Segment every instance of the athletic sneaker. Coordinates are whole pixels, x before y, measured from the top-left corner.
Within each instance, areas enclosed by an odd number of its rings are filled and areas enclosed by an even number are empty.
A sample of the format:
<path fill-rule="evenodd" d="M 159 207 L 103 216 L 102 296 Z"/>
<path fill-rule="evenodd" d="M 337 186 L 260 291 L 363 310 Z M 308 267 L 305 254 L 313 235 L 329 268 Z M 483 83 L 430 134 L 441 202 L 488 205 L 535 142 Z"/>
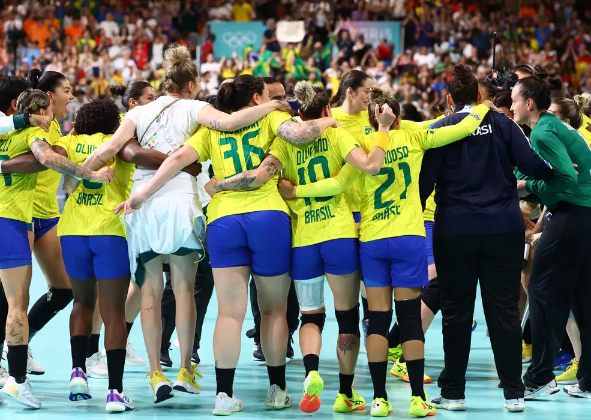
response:
<path fill-rule="evenodd" d="M 350 398 L 344 394 L 338 393 L 336 399 L 335 403 L 333 406 L 333 411 L 341 413 L 348 413 L 354 411 L 358 411 L 366 409 L 366 403 L 365 399 L 361 396 L 352 388 L 352 397 Z"/>
<path fill-rule="evenodd" d="M 72 371 L 69 386 L 69 392 L 70 390 L 69 399 L 71 401 L 82 401 L 91 399 L 92 397 L 90 394 L 87 377 L 83 370 L 80 368 L 73 368 Z"/>
<path fill-rule="evenodd" d="M 6 369 L 0 364 L 0 390 L 8 380 L 9 379 L 9 375 Z"/>
<path fill-rule="evenodd" d="M 126 350 L 126 356 L 125 363 L 130 366 L 144 366 L 147 364 L 145 359 L 139 357 L 136 353 L 133 345 L 129 339 L 128 337 L 127 341 Z"/>
<path fill-rule="evenodd" d="M 425 399 L 419 396 L 413 396 L 411 399 L 411 403 L 409 409 L 409 414 L 415 417 L 419 417 L 436 416 L 436 408 L 432 404 L 428 402 L 428 396 L 425 395 Z"/>
<path fill-rule="evenodd" d="M 522 363 L 527 363 L 531 361 L 532 359 L 532 344 L 526 344 L 525 341 L 522 341 Z"/>
<path fill-rule="evenodd" d="M 150 385 L 152 386 L 153 392 L 154 403 L 157 404 L 173 397 L 171 382 L 165 377 L 163 373 L 159 371 L 155 371 L 150 380 Z"/>
<path fill-rule="evenodd" d="M 172 367 L 173 363 L 169 355 L 169 349 L 167 348 L 165 349 L 161 349 L 160 354 L 160 361 L 162 366 L 167 367 Z"/>
<path fill-rule="evenodd" d="M 517 399 L 505 400 L 504 404 L 504 408 L 505 408 L 510 412 L 521 412 L 525 411 L 526 407 L 526 406 L 525 402 L 523 398 L 521 398 Z"/>
<path fill-rule="evenodd" d="M 306 413 L 312 413 L 317 411 L 321 405 L 320 395 L 323 390 L 323 381 L 318 371 L 310 371 L 303 384 L 304 385 L 303 396 L 299 405 L 301 410 Z"/>
<path fill-rule="evenodd" d="M 174 390 L 191 394 L 200 394 L 200 389 L 199 385 L 196 380 L 195 375 L 202 379 L 202 375 L 196 371 L 194 366 L 194 373 L 192 374 L 185 368 L 181 368 L 177 376 L 177 378 L 173 386 Z"/>
<path fill-rule="evenodd" d="M 571 361 L 574 357 L 571 353 L 561 352 L 557 359 L 556 360 L 554 366 L 554 370 L 557 371 L 565 371 L 569 365 L 570 365 Z"/>
<path fill-rule="evenodd" d="M 106 412 L 111 413 L 116 413 L 128 411 L 132 411 L 134 409 L 134 405 L 133 401 L 128 397 L 124 391 L 120 393 L 116 389 L 112 389 L 108 391 L 106 406 Z"/>
<path fill-rule="evenodd" d="M 396 346 L 398 347 L 393 348 L 389 348 L 388 353 L 388 361 L 390 362 L 394 362 L 394 363 L 398 360 L 399 360 L 402 355 L 402 349 L 401 345 Z"/>
<path fill-rule="evenodd" d="M 41 408 L 42 405 L 40 401 L 36 399 L 32 393 L 32 388 L 30 384 L 28 378 L 24 383 L 20 384 L 17 383 L 14 377 L 11 376 L 6 383 L 0 392 L 1 392 L 3 396 L 7 397 L 24 406 L 30 408 L 37 409 Z"/>
<path fill-rule="evenodd" d="M 43 375 L 45 372 L 44 368 L 38 363 L 34 359 L 30 347 L 28 348 L 27 363 L 27 373 L 34 375 Z M 2 359 L 7 360 L 8 347 L 5 341 L 2 354 Z"/>
<path fill-rule="evenodd" d="M 253 360 L 255 361 L 259 361 L 263 362 L 265 361 L 265 357 L 263 353 L 262 348 L 260 343 L 255 342 L 253 349 Z"/>
<path fill-rule="evenodd" d="M 390 371 L 391 375 L 403 380 L 405 382 L 410 383 L 406 363 L 401 363 L 400 361 L 396 361 L 392 367 Z M 423 384 L 428 384 L 432 383 L 432 379 L 428 375 L 424 374 Z"/>
<path fill-rule="evenodd" d="M 577 378 L 578 366 L 578 362 L 574 358 L 571 364 L 564 373 L 556 377 L 556 382 L 564 385 L 571 384 L 577 384 L 578 382 Z"/>
<path fill-rule="evenodd" d="M 287 387 L 284 391 L 277 385 L 271 385 L 267 393 L 266 399 L 265 406 L 270 408 L 279 409 L 289 408 L 292 407 L 292 399 L 288 392 Z"/>
<path fill-rule="evenodd" d="M 216 395 L 215 400 L 215 404 L 213 412 L 214 415 L 227 416 L 234 412 L 238 412 L 243 410 L 244 405 L 242 400 L 237 399 L 235 396 L 230 397 L 225 393 L 221 392 Z"/>
<path fill-rule="evenodd" d="M 548 383 L 548 384 L 534 388 L 526 387 L 524 400 L 534 400 L 543 398 L 554 394 L 560 391 L 555 380 L 554 379 Z"/>
<path fill-rule="evenodd" d="M 105 356 L 101 352 L 97 352 L 89 358 L 86 359 L 86 375 L 91 378 L 100 379 L 108 379 L 108 368 L 105 360 Z"/>
<path fill-rule="evenodd" d="M 377 398 L 373 400 L 372 407 L 370 413 L 372 417 L 387 417 L 391 413 L 392 409 L 391 403 L 383 398 Z"/>
<path fill-rule="evenodd" d="M 431 400 L 431 404 L 437 408 L 446 410 L 451 411 L 465 411 L 467 408 L 466 403 L 464 399 L 450 400 L 452 399 L 446 399 L 440 396 L 439 396 Z"/>
<path fill-rule="evenodd" d="M 362 348 L 360 349 L 362 353 L 367 353 L 366 347 L 367 343 L 368 329 L 368 320 L 362 320 L 361 323 L 363 335 Z"/>
<path fill-rule="evenodd" d="M 570 385 L 563 388 L 564 392 L 571 396 L 571 397 L 584 398 L 591 398 L 591 392 L 589 391 L 582 391 L 577 383 L 574 385 Z"/>

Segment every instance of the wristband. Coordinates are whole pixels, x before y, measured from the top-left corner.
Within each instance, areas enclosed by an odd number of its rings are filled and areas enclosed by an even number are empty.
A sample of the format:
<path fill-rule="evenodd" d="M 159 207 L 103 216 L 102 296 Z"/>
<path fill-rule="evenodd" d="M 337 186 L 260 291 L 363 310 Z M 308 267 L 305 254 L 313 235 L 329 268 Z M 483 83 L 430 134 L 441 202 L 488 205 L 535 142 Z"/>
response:
<path fill-rule="evenodd" d="M 23 114 L 19 114 L 17 115 L 13 115 L 12 120 L 13 118 L 13 122 L 14 128 L 16 130 L 22 129 L 26 127 L 25 122 L 25 118 Z"/>
<path fill-rule="evenodd" d="M 381 132 L 376 132 L 375 135 L 375 141 L 373 145 L 373 147 L 377 147 L 381 149 L 385 152 L 387 152 L 389 144 L 389 138 L 388 134 Z"/>

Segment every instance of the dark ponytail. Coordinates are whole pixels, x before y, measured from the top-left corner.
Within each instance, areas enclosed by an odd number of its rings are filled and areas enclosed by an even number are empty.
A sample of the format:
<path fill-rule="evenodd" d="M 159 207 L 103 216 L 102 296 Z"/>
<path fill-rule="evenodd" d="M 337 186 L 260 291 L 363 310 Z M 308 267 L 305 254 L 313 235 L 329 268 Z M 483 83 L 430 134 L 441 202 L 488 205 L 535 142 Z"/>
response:
<path fill-rule="evenodd" d="M 114 97 L 118 97 L 121 96 L 121 97 L 125 94 L 126 88 L 125 86 L 119 85 L 111 85 L 109 88 L 109 90 Z"/>
<path fill-rule="evenodd" d="M 236 77 L 233 82 L 225 83 L 220 87 L 217 96 L 219 109 L 224 112 L 228 113 L 236 111 L 247 106 L 251 101 L 254 94 L 262 95 L 265 87 L 265 84 L 262 78 L 251 75 L 241 75 Z"/>
<path fill-rule="evenodd" d="M 122 96 L 121 102 L 125 110 L 128 111 L 130 107 L 129 103 L 130 99 L 139 100 L 143 93 L 144 89 L 151 86 L 148 82 L 142 81 L 135 81 L 131 83 L 127 87 L 115 85 L 110 87 L 110 92 L 115 96 Z"/>
<path fill-rule="evenodd" d="M 474 103 L 478 101 L 479 85 L 477 80 L 472 73 L 470 67 L 462 64 L 456 64 L 454 67 L 453 74 L 448 86 L 449 92 L 453 101 L 456 106 L 463 106 Z"/>
<path fill-rule="evenodd" d="M 338 103 L 342 103 L 346 98 L 346 93 L 349 88 L 356 90 L 363 86 L 363 85 L 367 79 L 371 79 L 369 75 L 361 71 L 357 70 L 352 70 L 343 76 L 340 83 L 339 88 L 336 94 L 332 99 L 330 103 L 332 105 Z"/>
<path fill-rule="evenodd" d="M 551 86 L 544 80 L 536 76 L 531 76 L 520 80 L 519 80 L 514 89 L 518 89 L 519 94 L 525 99 L 532 99 L 536 107 L 540 111 L 546 111 L 551 106 Z"/>
<path fill-rule="evenodd" d="M 32 69 L 29 73 L 27 78 L 31 85 L 33 89 L 38 89 L 44 92 L 55 92 L 58 88 L 63 80 L 68 80 L 62 73 L 52 71 L 42 72 L 37 69 Z"/>

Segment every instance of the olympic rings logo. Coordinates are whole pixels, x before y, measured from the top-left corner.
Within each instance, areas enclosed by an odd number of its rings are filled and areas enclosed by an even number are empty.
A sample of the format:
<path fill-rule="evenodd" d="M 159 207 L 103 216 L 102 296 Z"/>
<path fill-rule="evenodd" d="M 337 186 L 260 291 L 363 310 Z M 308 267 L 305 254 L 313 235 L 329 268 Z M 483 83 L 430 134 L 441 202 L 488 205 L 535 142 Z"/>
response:
<path fill-rule="evenodd" d="M 245 32 L 239 31 L 234 32 L 227 32 L 223 34 L 222 38 L 225 43 L 232 49 L 236 49 L 243 46 L 256 43 L 257 38 L 257 34 L 252 31 Z"/>

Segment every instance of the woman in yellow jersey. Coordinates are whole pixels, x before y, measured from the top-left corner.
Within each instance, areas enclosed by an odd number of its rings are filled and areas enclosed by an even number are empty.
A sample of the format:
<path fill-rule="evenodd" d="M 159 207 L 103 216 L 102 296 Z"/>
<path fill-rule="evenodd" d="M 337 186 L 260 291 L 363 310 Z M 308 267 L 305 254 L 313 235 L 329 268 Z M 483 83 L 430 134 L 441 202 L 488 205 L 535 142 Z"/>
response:
<path fill-rule="evenodd" d="M 291 275 L 295 282 L 301 313 L 300 345 L 306 371 L 303 396 L 299 408 L 308 413 L 317 411 L 321 405 L 320 394 L 323 389 L 323 382 L 318 372 L 321 337 L 325 319 L 324 290 L 324 279 L 325 273 L 335 297 L 336 320 L 339 326 L 338 350 L 340 390 L 333 408 L 338 412 L 348 412 L 365 409 L 365 400 L 352 389 L 355 368 L 359 350 L 359 267 L 357 231 L 351 212 L 343 194 L 331 197 L 287 201 L 294 216 L 292 222 L 293 247 L 291 251 Z M 219 181 L 213 180 L 206 186 L 212 195 L 219 191 L 242 190 L 258 186 L 272 179 L 274 173 L 283 171 L 283 176 L 301 185 L 335 175 L 347 160 L 357 168 L 376 173 L 384 154 L 372 150 L 368 156 L 347 131 L 341 128 L 328 128 L 311 145 L 301 146 L 292 145 L 279 138 L 273 142 L 270 153 L 259 167 Z M 313 87 L 308 82 L 299 82 L 294 89 L 300 108 L 300 116 L 303 121 L 330 116 L 329 97 L 323 88 Z M 382 116 L 386 121 L 381 147 L 385 148 L 389 126 L 395 116 L 389 111 Z"/>
<path fill-rule="evenodd" d="M 142 209 L 126 217 L 126 226 L 132 276 L 141 288 L 142 302 L 142 325 L 150 366 L 151 385 L 155 404 L 171 398 L 173 389 L 197 395 L 199 391 L 191 361 L 195 331 L 196 308 L 193 294 L 197 262 L 202 254 L 205 229 L 205 220 L 198 197 L 198 192 L 195 178 L 177 170 Z M 166 51 L 164 66 L 165 72 L 164 86 L 167 94 L 148 104 L 130 111 L 111 140 L 98 147 L 83 165 L 90 168 L 98 166 L 114 156 L 135 136 L 143 148 L 150 149 L 166 154 L 173 154 L 195 133 L 200 124 L 220 129 L 237 130 L 249 126 L 275 109 L 288 109 L 288 104 L 274 102 L 243 110 L 230 115 L 216 110 L 206 102 L 194 100 L 200 90 L 199 73 L 187 48 L 183 46 L 173 46 Z M 181 368 L 173 386 L 163 374 L 160 359 L 162 328 L 160 311 L 163 288 L 163 266 L 165 257 L 169 260 L 173 287 L 177 304 L 176 323 L 181 355 Z M 132 192 L 143 191 L 152 181 L 156 171 L 141 166 L 134 172 L 134 184 Z M 302 130 L 294 130 L 293 135 L 298 136 Z"/>
<path fill-rule="evenodd" d="M 278 408 L 290 407 L 292 403 L 285 385 L 285 362 L 288 331 L 286 320 L 286 300 L 291 281 L 289 277 L 290 263 L 291 233 L 288 207 L 277 192 L 276 183 L 268 183 L 259 188 L 243 192 L 227 192 L 215 195 L 208 206 L 208 228 L 207 243 L 218 299 L 218 314 L 214 338 L 214 350 L 216 361 L 217 393 L 214 414 L 228 415 L 243 408 L 242 402 L 233 396 L 233 379 L 240 351 L 241 330 L 248 300 L 248 282 L 251 272 L 256 280 L 261 314 L 261 342 L 267 363 L 271 386 L 267 395 L 266 406 Z M 202 127 L 177 153 L 169 157 L 145 188 L 125 203 L 125 210 L 131 212 L 141 208 L 144 202 L 183 167 L 192 162 L 211 160 L 215 176 L 222 179 L 259 166 L 276 135 L 286 140 L 309 143 L 318 137 L 319 133 L 336 122 L 330 117 L 302 123 L 293 122 L 286 112 L 271 112 L 263 118 L 239 130 L 217 131 Z M 243 75 L 222 86 L 218 95 L 218 105 L 221 110 L 238 113 L 258 107 L 269 101 L 269 91 L 261 77 Z"/>
<path fill-rule="evenodd" d="M 29 333 L 27 314 L 32 265 L 31 251 L 27 235 L 27 224 L 32 223 L 33 203 L 37 181 L 37 174 L 5 174 L 0 179 L 0 243 L 5 244 L 0 249 L 0 274 L 9 306 L 6 328 L 7 354 L 10 377 L 2 389 L 3 396 L 7 396 L 28 407 L 40 408 L 41 404 L 33 395 L 26 376 Z M 110 182 L 113 178 L 113 170 L 107 167 L 98 172 L 90 171 L 53 152 L 47 141 L 47 134 L 38 127 L 14 131 L 0 137 L 0 151 L 5 160 L 31 152 L 43 167 L 67 174 L 97 182 Z M 30 89 L 20 95 L 17 104 L 19 112 L 53 116 L 51 101 L 47 94 L 39 90 Z"/>
<path fill-rule="evenodd" d="M 112 210 L 126 196 L 133 166 L 117 157 L 106 164 L 115 170 L 115 179 L 109 184 L 90 182 L 82 182 L 68 199 L 57 228 L 63 251 L 63 257 L 74 295 L 74 304 L 70 319 L 72 365 L 69 400 L 74 401 L 91 399 L 86 376 L 86 359 L 92 328 L 93 313 L 99 295 L 100 313 L 105 325 L 105 343 L 109 381 L 106 412 L 117 412 L 133 410 L 134 406 L 123 390 L 123 377 L 126 352 L 125 302 L 129 285 L 130 269 L 126 239 L 122 223 Z M 54 147 L 57 152 L 81 164 L 95 148 L 107 141 L 119 125 L 119 110 L 111 100 L 97 100 L 83 106 L 76 116 L 76 135 L 63 136 Z"/>
<path fill-rule="evenodd" d="M 377 175 L 363 173 L 360 179 L 363 192 L 360 231 L 361 271 L 366 284 L 369 308 L 368 361 L 374 387 L 374 399 L 371 411 L 372 416 L 379 417 L 387 416 L 392 408 L 385 389 L 388 354 L 388 342 L 386 338 L 392 318 L 392 291 L 396 302 L 397 319 L 401 329 L 401 340 L 411 383 L 412 397 L 409 414 L 421 417 L 435 415 L 435 408 L 428 403 L 423 387 L 424 369 L 424 337 L 421 322 L 421 289 L 428 283 L 425 231 L 422 215 L 418 184 L 418 180 L 423 154 L 426 149 L 442 146 L 465 137 L 474 131 L 488 110 L 487 106 L 483 105 L 474 109 L 474 118 L 468 118 L 456 126 L 435 130 L 426 129 L 412 131 L 398 129 L 401 121 L 397 118 L 389 135 L 389 143 L 382 168 Z M 320 181 L 315 184 L 298 186 L 294 194 L 299 197 L 329 196 L 342 191 L 358 176 L 359 172 L 347 164 L 336 178 Z M 379 127 L 373 109 L 377 105 L 388 104 L 398 117 L 401 110 L 391 91 L 373 87 L 370 94 L 369 118 L 374 129 Z M 294 193 L 287 188 L 285 196 L 291 197 Z"/>
<path fill-rule="evenodd" d="M 72 301 L 72 293 L 61 255 L 60 244 L 56 234 L 56 226 L 60 217 L 57 199 L 57 193 L 62 175 L 52 170 L 46 170 L 38 174 L 36 191 L 34 196 L 32 230 L 29 231 L 29 240 L 36 260 L 45 276 L 48 287 L 48 292 L 39 298 L 28 313 L 30 340 L 56 315 Z M 60 73 L 51 71 L 43 73 L 39 70 L 34 69 L 29 72 L 28 79 L 32 87 L 46 92 L 52 104 L 53 113 L 55 118 L 65 118 L 67 113 L 67 105 L 72 101 L 73 97 L 68 79 Z M 62 134 L 58 121 L 54 119 L 51 124 L 49 132 L 46 138 L 51 147 Z M 28 373 L 40 375 L 45 373 L 43 367 L 33 359 L 31 352 L 29 351 L 27 366 Z"/>

